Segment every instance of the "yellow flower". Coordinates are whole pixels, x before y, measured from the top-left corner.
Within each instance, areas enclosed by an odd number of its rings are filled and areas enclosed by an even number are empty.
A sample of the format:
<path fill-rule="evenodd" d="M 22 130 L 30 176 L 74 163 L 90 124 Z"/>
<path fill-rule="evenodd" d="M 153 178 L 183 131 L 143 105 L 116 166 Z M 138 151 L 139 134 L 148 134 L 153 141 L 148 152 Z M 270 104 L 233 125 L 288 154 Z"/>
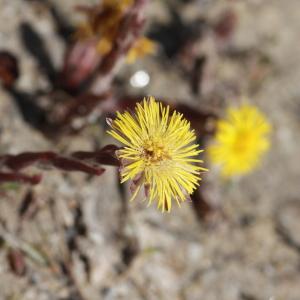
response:
<path fill-rule="evenodd" d="M 114 9 L 119 9 L 124 10 L 126 9 L 133 4 L 134 1 L 132 0 L 103 0 L 103 5 L 107 7 L 108 6 L 116 8 Z"/>
<path fill-rule="evenodd" d="M 100 5 L 91 8 L 87 8 L 83 11 L 86 15 L 87 19 L 79 25 L 75 34 L 75 38 L 80 40 L 95 39 L 98 41 L 97 49 L 102 55 L 106 55 L 111 49 L 117 33 L 122 18 L 126 10 L 129 6 L 133 4 L 133 0 L 104 0 Z"/>
<path fill-rule="evenodd" d="M 135 2 L 132 0 L 103 0 L 100 6 L 83 10 L 86 15 L 86 21 L 79 24 L 74 37 L 79 40 L 95 40 L 97 43 L 97 51 L 102 55 L 106 55 L 111 51 L 115 41 L 124 15 L 128 9 Z M 127 52 L 127 62 L 132 63 L 137 59 L 148 54 L 153 54 L 156 50 L 156 43 L 145 37 L 140 37 L 135 43 L 131 49 Z"/>
<path fill-rule="evenodd" d="M 201 171 L 206 170 L 198 165 L 203 162 L 196 157 L 204 150 L 199 150 L 198 145 L 194 143 L 196 139 L 194 131 L 190 129 L 190 122 L 183 118 L 183 115 L 175 111 L 170 114 L 170 108 L 150 97 L 137 104 L 135 108 L 135 112 L 132 114 L 127 111 L 121 114 L 117 111 L 117 118 L 110 123 L 112 130 L 107 132 L 125 146 L 117 154 L 122 163 L 121 174 L 121 183 L 132 179 L 133 195 L 131 201 L 135 198 L 142 186 L 144 186 L 145 194 L 148 199 L 150 205 L 153 201 L 157 201 L 157 207 L 163 211 L 170 211 L 173 199 L 179 204 L 187 199 L 193 192 L 199 184 Z"/>
<path fill-rule="evenodd" d="M 221 165 L 222 175 L 225 177 L 230 177 L 236 175 L 242 175 L 251 172 L 259 163 L 262 156 L 270 147 L 269 134 L 271 130 L 271 126 L 263 114 L 254 106 L 248 104 L 244 104 L 239 108 L 229 108 L 227 111 L 227 119 L 219 120 L 217 124 L 217 129 L 215 139 L 215 143 L 208 148 L 208 154 L 213 163 Z"/>
<path fill-rule="evenodd" d="M 156 44 L 151 40 L 145 37 L 141 37 L 143 38 L 138 39 L 134 46 L 130 49 L 127 55 L 127 61 L 128 63 L 132 63 L 136 61 L 137 59 L 146 55 L 155 53 L 156 49 Z"/>

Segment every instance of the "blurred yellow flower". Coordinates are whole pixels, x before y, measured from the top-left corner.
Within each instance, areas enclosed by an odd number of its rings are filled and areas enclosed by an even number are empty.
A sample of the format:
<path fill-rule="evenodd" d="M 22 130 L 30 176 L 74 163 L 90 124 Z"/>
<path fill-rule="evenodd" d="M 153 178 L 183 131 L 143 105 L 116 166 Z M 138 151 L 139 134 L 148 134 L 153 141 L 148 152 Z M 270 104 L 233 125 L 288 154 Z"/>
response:
<path fill-rule="evenodd" d="M 185 201 L 193 192 L 199 184 L 201 171 L 206 171 L 198 165 L 203 162 L 198 159 L 198 155 L 204 150 L 199 150 L 199 146 L 194 143 L 196 139 L 194 131 L 190 129 L 190 122 L 183 118 L 183 115 L 175 111 L 170 114 L 170 108 L 150 97 L 149 99 L 144 99 L 143 102 L 136 104 L 135 112 L 131 114 L 127 111 L 121 114 L 117 111 L 117 118 L 110 123 L 112 130 L 107 132 L 125 146 L 117 154 L 122 163 L 121 174 L 121 183 L 132 179 L 133 195 L 131 201 L 136 197 L 142 186 L 144 186 L 146 196 L 150 205 L 153 201 L 157 202 L 158 209 L 165 211 L 170 211 L 173 199 L 178 203 Z"/>
<path fill-rule="evenodd" d="M 127 61 L 128 63 L 132 63 L 134 62 L 139 58 L 149 54 L 154 54 L 156 51 L 156 44 L 151 40 L 145 37 L 141 37 L 143 38 L 138 39 L 134 46 L 130 49 L 127 55 Z"/>
<path fill-rule="evenodd" d="M 100 5 L 92 8 L 87 8 L 82 11 L 86 14 L 86 21 L 81 23 L 78 27 L 75 36 L 78 39 L 84 40 L 87 39 L 94 39 L 98 40 L 97 50 L 103 55 L 107 54 L 111 49 L 121 21 L 126 9 L 133 4 L 133 0 L 103 0 Z"/>
<path fill-rule="evenodd" d="M 126 10 L 133 4 L 133 0 L 104 0 L 99 6 L 94 9 L 86 9 L 82 11 L 86 14 L 87 19 L 79 25 L 75 34 L 75 39 L 84 40 L 93 39 L 97 41 L 97 50 L 102 55 L 108 54 L 111 50 L 115 41 L 122 19 Z M 148 54 L 153 54 L 156 50 L 156 43 L 145 37 L 140 37 L 127 54 L 127 62 L 132 63 L 137 59 Z"/>
<path fill-rule="evenodd" d="M 219 120 L 217 124 L 217 129 L 215 139 L 215 143 L 208 148 L 208 154 L 212 162 L 213 163 L 221 165 L 221 172 L 224 177 L 229 177 L 237 175 L 242 175 L 251 172 L 259 163 L 263 154 L 269 149 L 270 143 L 269 134 L 271 130 L 271 126 L 263 114 L 254 106 L 247 104 L 245 104 L 238 108 L 229 108 L 227 111 L 227 119 Z"/>
<path fill-rule="evenodd" d="M 129 6 L 133 4 L 134 0 L 103 0 L 102 2 L 104 6 L 109 6 L 114 7 L 114 8 L 123 10 L 128 8 Z"/>

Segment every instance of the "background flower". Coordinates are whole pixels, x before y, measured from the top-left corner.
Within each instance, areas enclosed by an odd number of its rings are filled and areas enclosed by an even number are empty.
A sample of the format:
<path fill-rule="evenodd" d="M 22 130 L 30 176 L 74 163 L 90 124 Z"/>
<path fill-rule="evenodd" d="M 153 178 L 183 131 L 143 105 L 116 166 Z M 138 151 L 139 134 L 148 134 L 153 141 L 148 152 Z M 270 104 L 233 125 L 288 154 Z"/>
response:
<path fill-rule="evenodd" d="M 250 172 L 258 166 L 262 156 L 270 147 L 270 142 L 269 135 L 271 128 L 271 126 L 264 115 L 254 106 L 248 104 L 244 104 L 238 108 L 228 108 L 225 119 L 218 120 L 215 138 L 215 142 L 208 148 L 208 153 L 212 163 L 221 165 L 221 172 L 224 177 L 230 177 L 236 175 L 242 175 Z"/>

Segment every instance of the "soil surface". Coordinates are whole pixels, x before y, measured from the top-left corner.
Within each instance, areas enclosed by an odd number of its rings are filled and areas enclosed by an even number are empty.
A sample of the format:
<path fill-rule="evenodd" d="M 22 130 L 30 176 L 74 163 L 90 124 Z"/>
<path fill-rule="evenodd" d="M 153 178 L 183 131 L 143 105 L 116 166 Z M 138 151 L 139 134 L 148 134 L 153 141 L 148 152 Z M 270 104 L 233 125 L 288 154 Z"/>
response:
<path fill-rule="evenodd" d="M 101 177 L 92 177 L 78 173 L 63 173 L 56 170 L 44 171 L 42 183 L 34 187 L 14 184 L 1 185 L 0 193 L 0 299 L 47 300 L 53 299 L 108 300 L 128 299 L 167 300 L 300 300 L 300 155 L 300 58 L 299 54 L 300 10 L 299 0 L 197 1 L 153 1 L 147 9 L 148 21 L 146 33 L 158 42 L 159 50 L 156 55 L 139 60 L 135 64 L 122 66 L 117 81 L 123 82 L 119 88 L 123 93 L 152 95 L 197 107 L 204 107 L 216 110 L 221 113 L 226 106 L 238 103 L 243 95 L 265 112 L 272 125 L 272 147 L 259 169 L 249 175 L 228 183 L 219 178 L 217 170 L 207 164 L 210 170 L 203 178 L 203 186 L 209 202 L 217 209 L 206 221 L 200 220 L 190 202 L 184 203 L 181 208 L 175 206 L 171 213 L 160 214 L 154 206 L 147 207 L 147 203 L 137 200 L 128 204 L 129 192 L 127 186 L 119 187 L 117 169 L 109 166 Z M 62 153 L 80 150 L 92 150 L 113 142 L 105 133 L 104 118 L 89 126 L 79 135 L 65 137 L 57 141 L 50 140 L 27 120 L 30 112 L 24 113 L 24 99 L 31 101 L 32 93 L 50 87 L 45 68 L 57 70 L 62 65 L 66 41 L 57 31 L 57 20 L 51 12 L 52 6 L 67 23 L 75 25 L 80 18 L 73 8 L 77 4 L 97 2 L 76 0 L 50 1 L 0 0 L 0 50 L 8 50 L 17 57 L 20 65 L 20 77 L 13 93 L 0 88 L 0 153 L 19 153 L 23 151 L 41 151 L 49 149 Z M 195 55 L 206 59 L 200 91 L 194 92 L 187 74 L 191 68 L 190 63 L 177 53 L 178 42 L 195 27 L 202 36 L 192 45 Z M 145 70 L 150 76 L 150 83 L 142 90 L 129 85 L 131 76 L 138 70 Z M 42 64 L 29 48 L 35 45 L 36 38 L 40 39 L 48 54 L 48 65 Z M 32 211 L 20 217 L 20 209 L 27 196 L 34 202 Z M 179 26 L 176 30 L 170 25 L 173 21 Z"/>

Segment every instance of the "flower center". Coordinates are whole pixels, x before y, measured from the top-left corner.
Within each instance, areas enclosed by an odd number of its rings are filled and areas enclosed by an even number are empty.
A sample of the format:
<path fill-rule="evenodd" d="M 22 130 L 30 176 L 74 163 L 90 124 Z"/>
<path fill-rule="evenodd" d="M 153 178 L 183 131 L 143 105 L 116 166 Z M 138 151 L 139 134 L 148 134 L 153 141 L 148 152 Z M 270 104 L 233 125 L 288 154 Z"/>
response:
<path fill-rule="evenodd" d="M 161 140 L 151 139 L 153 140 L 146 140 L 143 147 L 143 154 L 145 158 L 146 162 L 146 164 L 150 165 L 151 164 L 155 164 L 168 159 L 170 158 L 170 156 L 167 149 Z"/>
<path fill-rule="evenodd" d="M 233 145 L 235 151 L 239 153 L 245 153 L 253 150 L 253 146 L 255 145 L 255 136 L 250 132 L 240 132 L 237 136 Z"/>

